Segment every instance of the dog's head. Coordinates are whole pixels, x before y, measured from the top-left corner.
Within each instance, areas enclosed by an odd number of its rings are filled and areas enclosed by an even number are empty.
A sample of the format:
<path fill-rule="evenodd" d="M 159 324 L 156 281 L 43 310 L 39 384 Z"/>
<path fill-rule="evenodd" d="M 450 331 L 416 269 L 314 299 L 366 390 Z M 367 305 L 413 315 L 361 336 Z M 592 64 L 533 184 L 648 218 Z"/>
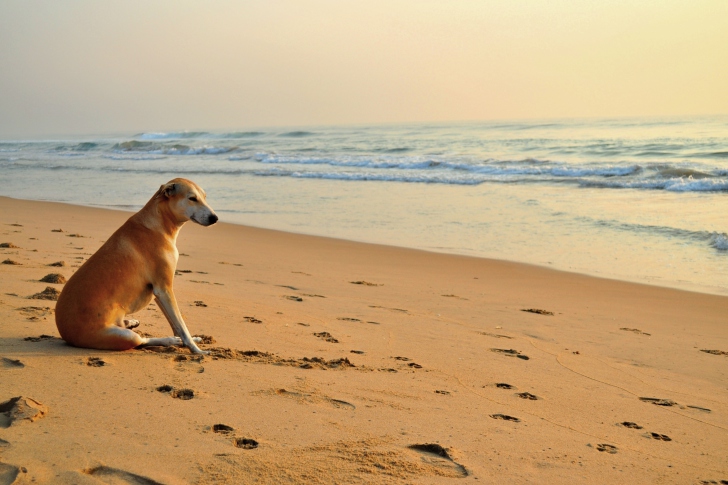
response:
<path fill-rule="evenodd" d="M 203 189 L 193 182 L 189 180 L 181 178 L 176 178 L 161 186 L 157 194 L 167 201 L 171 210 L 180 221 L 184 221 L 191 220 L 203 226 L 210 226 L 218 221 L 218 217 L 212 209 L 206 202 L 206 195 Z"/>

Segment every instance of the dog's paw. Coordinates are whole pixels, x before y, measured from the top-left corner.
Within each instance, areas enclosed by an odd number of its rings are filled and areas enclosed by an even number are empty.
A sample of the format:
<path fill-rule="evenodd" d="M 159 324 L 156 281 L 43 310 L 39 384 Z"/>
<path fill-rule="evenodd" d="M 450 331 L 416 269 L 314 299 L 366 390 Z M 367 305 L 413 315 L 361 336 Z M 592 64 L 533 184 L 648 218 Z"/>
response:
<path fill-rule="evenodd" d="M 124 319 L 123 321 L 125 328 L 129 329 L 133 329 L 139 326 L 140 325 L 140 321 L 135 319 Z"/>

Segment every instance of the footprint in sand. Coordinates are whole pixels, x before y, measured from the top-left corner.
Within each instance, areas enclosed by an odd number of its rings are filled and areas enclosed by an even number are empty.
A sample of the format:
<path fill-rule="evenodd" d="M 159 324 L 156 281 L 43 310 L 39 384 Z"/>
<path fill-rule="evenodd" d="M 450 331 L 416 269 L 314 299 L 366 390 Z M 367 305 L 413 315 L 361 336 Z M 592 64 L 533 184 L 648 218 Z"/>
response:
<path fill-rule="evenodd" d="M 297 296 L 291 295 L 284 295 L 283 298 L 293 301 L 300 302 L 304 301 L 303 298 Z"/>
<path fill-rule="evenodd" d="M 102 367 L 108 364 L 101 358 L 99 357 L 89 357 L 86 361 L 86 365 L 92 367 Z"/>
<path fill-rule="evenodd" d="M 711 410 L 707 408 L 691 405 L 687 405 L 686 407 L 688 408 L 697 410 L 702 412 L 711 413 Z"/>
<path fill-rule="evenodd" d="M 318 333 L 313 333 L 313 335 L 327 342 L 334 343 L 339 343 L 339 341 L 335 338 L 328 332 L 316 332 Z"/>
<path fill-rule="evenodd" d="M 369 305 L 370 308 L 381 309 L 404 313 L 408 313 L 408 310 L 404 309 L 397 308 L 387 307 L 376 305 Z"/>
<path fill-rule="evenodd" d="M 169 394 L 174 398 L 182 400 L 190 400 L 194 398 L 195 394 L 193 390 L 185 388 L 186 389 L 175 389 Z"/>
<path fill-rule="evenodd" d="M 93 468 L 82 470 L 83 473 L 97 478 L 103 482 L 111 484 L 149 485 L 163 485 L 161 483 L 146 477 L 115 468 L 105 466 L 101 465 Z"/>
<path fill-rule="evenodd" d="M 496 334 L 485 332 L 477 332 L 481 335 L 483 335 L 495 338 L 500 338 L 513 339 L 513 337 L 505 335 L 500 334 Z"/>
<path fill-rule="evenodd" d="M 493 414 L 489 416 L 494 419 L 498 419 L 503 420 L 515 422 L 517 423 L 522 421 L 518 418 L 503 414 Z"/>
<path fill-rule="evenodd" d="M 661 406 L 669 407 L 677 405 L 678 403 L 669 399 L 654 398 L 646 397 L 639 397 L 639 400 Z"/>
<path fill-rule="evenodd" d="M 407 366 L 411 367 L 412 368 L 418 369 L 422 368 L 422 365 L 413 362 L 409 362 L 412 360 L 410 358 L 401 356 L 396 356 L 392 358 L 399 361 L 408 362 Z"/>
<path fill-rule="evenodd" d="M 365 354 L 365 352 L 360 350 L 350 350 L 350 353 L 358 354 L 363 355 L 361 354 Z"/>
<path fill-rule="evenodd" d="M 445 395 L 449 395 L 452 394 L 448 391 L 444 390 L 435 390 L 434 392 L 438 394 Z"/>
<path fill-rule="evenodd" d="M 235 447 L 248 450 L 258 448 L 259 444 L 256 440 L 248 438 L 236 438 L 232 441 Z"/>
<path fill-rule="evenodd" d="M 608 444 L 597 444 L 596 449 L 601 452 L 605 452 L 609 454 L 616 454 L 618 449 L 616 448 L 618 447 Z"/>
<path fill-rule="evenodd" d="M 49 335 L 43 334 L 37 337 L 26 337 L 22 340 L 26 341 L 35 342 L 40 342 L 45 340 L 49 340 L 56 339 L 56 337 Z"/>
<path fill-rule="evenodd" d="M 633 429 L 643 429 L 643 427 L 633 422 L 625 421 L 626 422 L 618 423 L 618 424 L 625 427 Z"/>
<path fill-rule="evenodd" d="M 16 482 L 17 477 L 21 472 L 20 468 L 8 464 L 0 463 L 0 485 L 10 485 Z"/>
<path fill-rule="evenodd" d="M 24 306 L 16 309 L 29 320 L 32 321 L 36 321 L 46 317 L 48 315 L 54 313 L 54 310 L 49 307 Z"/>
<path fill-rule="evenodd" d="M 468 300 L 467 298 L 461 297 L 457 295 L 453 294 L 444 294 L 440 296 L 444 297 L 453 298 L 463 300 Z"/>
<path fill-rule="evenodd" d="M 427 443 L 423 444 L 417 444 L 409 445 L 408 448 L 417 451 L 426 455 L 432 455 L 448 461 L 454 466 L 456 474 L 460 478 L 468 477 L 469 473 L 464 465 L 455 462 L 449 451 L 447 449 L 436 443 Z"/>
<path fill-rule="evenodd" d="M 517 393 L 516 396 L 518 396 L 520 398 L 527 400 L 538 400 L 540 399 L 536 396 L 530 393 L 526 392 L 521 392 L 523 393 Z"/>
<path fill-rule="evenodd" d="M 247 316 L 243 317 L 243 320 L 251 323 L 259 324 L 263 323 L 262 320 L 260 320 L 255 317 L 250 316 Z"/>
<path fill-rule="evenodd" d="M 531 359 L 528 356 L 521 354 L 521 352 L 514 349 L 507 349 L 491 348 L 490 351 L 498 353 L 502 353 L 503 355 L 516 357 L 523 360 L 527 360 Z"/>
<path fill-rule="evenodd" d="M 40 402 L 28 397 L 19 396 L 11 398 L 7 401 L 0 403 L 0 428 L 7 428 L 21 422 L 33 422 L 45 416 L 48 412 L 48 408 Z"/>
<path fill-rule="evenodd" d="M 24 368 L 25 366 L 20 360 L 16 360 L 3 357 L 0 360 L 0 369 L 15 369 Z"/>
<path fill-rule="evenodd" d="M 223 424 L 214 424 L 212 428 L 213 432 L 223 434 L 229 434 L 233 432 L 234 432 L 234 428 L 230 426 Z"/>
<path fill-rule="evenodd" d="M 51 263 L 46 266 L 53 267 L 64 267 L 66 266 L 66 262 L 64 261 L 60 261 L 52 263 Z"/>
<path fill-rule="evenodd" d="M 646 436 L 653 439 L 664 441 L 673 441 L 670 437 L 666 435 L 653 432 L 651 432 Z"/>
<path fill-rule="evenodd" d="M 374 286 L 372 287 L 381 286 L 385 286 L 382 284 L 372 283 L 367 281 L 361 280 L 357 281 L 350 281 L 351 285 L 352 284 L 367 286 Z"/>
<path fill-rule="evenodd" d="M 619 329 L 623 331 L 628 331 L 634 333 L 649 336 L 652 334 L 644 332 L 639 329 L 623 327 Z"/>
<path fill-rule="evenodd" d="M 521 311 L 526 312 L 542 315 L 553 316 L 554 314 L 553 312 L 545 310 L 533 308 L 528 308 L 530 309 L 521 309 Z"/>
<path fill-rule="evenodd" d="M 9 265 L 22 265 L 22 264 L 13 260 L 9 259 L 6 259 L 2 261 L 2 264 Z"/>
<path fill-rule="evenodd" d="M 275 286 L 284 288 L 289 289 L 294 291 L 298 291 L 300 289 L 298 288 L 293 286 L 287 285 L 275 285 Z"/>
<path fill-rule="evenodd" d="M 701 349 L 701 353 L 702 352 L 714 355 L 719 355 L 728 356 L 728 351 L 717 350 Z"/>
<path fill-rule="evenodd" d="M 264 394 L 275 395 L 294 399 L 302 403 L 312 404 L 321 403 L 326 403 L 337 409 L 347 409 L 352 410 L 357 409 L 355 405 L 343 400 L 331 398 L 317 393 L 311 393 L 290 391 L 280 388 L 267 391 L 260 392 Z"/>
<path fill-rule="evenodd" d="M 171 360 L 174 365 L 175 370 L 186 372 L 203 373 L 205 368 L 201 365 L 204 360 L 204 356 L 200 355 L 190 355 L 181 354 L 174 356 Z"/>
<path fill-rule="evenodd" d="M 514 388 L 516 387 L 506 383 L 496 383 L 496 387 L 498 388 L 505 389 L 516 389 Z"/>

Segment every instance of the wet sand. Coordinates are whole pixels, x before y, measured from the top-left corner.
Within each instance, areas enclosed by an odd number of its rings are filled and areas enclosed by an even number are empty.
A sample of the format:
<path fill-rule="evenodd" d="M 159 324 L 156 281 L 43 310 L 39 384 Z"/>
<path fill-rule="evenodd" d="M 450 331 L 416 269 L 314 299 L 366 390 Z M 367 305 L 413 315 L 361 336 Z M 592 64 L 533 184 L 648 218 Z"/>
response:
<path fill-rule="evenodd" d="M 114 483 L 172 484 L 269 483 L 715 483 L 728 479 L 728 298 L 583 276 L 527 265 L 299 235 L 221 223 L 206 229 L 189 223 L 181 231 L 175 293 L 191 333 L 208 337 L 202 347 L 212 353 L 201 358 L 182 348 L 109 352 L 68 347 L 58 336 L 54 321 L 54 295 L 64 284 L 39 281 L 51 273 L 69 277 L 130 214 L 124 212 L 0 197 L 0 246 L 0 297 L 0 483 L 79 484 Z M 135 315 L 145 336 L 169 336 L 172 330 L 154 303 Z"/>

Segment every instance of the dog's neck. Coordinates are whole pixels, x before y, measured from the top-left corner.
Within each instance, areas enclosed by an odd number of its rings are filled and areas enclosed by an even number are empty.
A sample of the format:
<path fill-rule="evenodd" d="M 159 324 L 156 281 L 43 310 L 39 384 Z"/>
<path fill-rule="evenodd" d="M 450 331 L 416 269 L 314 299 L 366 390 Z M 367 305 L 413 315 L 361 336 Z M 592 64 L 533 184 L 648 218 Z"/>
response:
<path fill-rule="evenodd" d="M 133 217 L 137 222 L 151 230 L 157 232 L 164 234 L 176 247 L 176 240 L 180 229 L 187 221 L 178 219 L 170 208 L 169 203 L 165 200 L 160 200 L 153 198 Z"/>

